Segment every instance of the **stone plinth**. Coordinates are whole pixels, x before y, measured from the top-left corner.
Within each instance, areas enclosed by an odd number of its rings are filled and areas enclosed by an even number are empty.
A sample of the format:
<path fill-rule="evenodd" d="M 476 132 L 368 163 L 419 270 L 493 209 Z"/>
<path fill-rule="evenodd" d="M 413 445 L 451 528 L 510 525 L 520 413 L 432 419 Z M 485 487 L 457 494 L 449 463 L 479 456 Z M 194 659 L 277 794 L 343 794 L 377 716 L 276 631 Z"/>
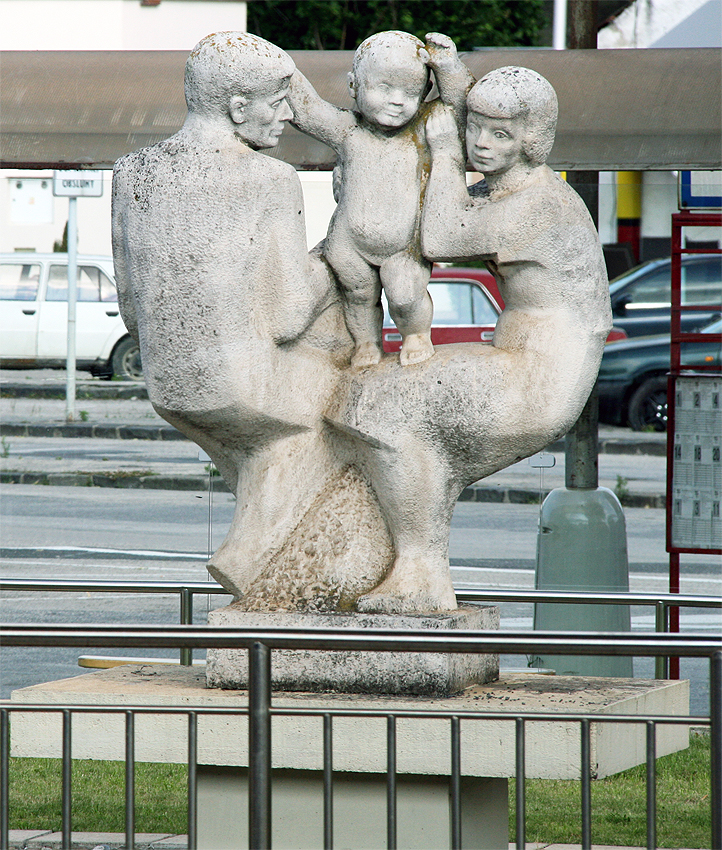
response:
<path fill-rule="evenodd" d="M 461 692 L 472 684 L 481 684 L 498 679 L 498 654 L 484 654 L 292 650 L 274 650 L 272 656 L 272 682 L 274 690 L 288 691 L 445 696 Z M 232 626 L 236 628 L 269 628 L 281 626 L 307 631 L 324 628 L 332 629 L 463 630 L 497 630 L 499 626 L 499 609 L 494 606 L 468 606 L 440 614 L 417 616 L 351 613 L 347 614 L 302 614 L 245 612 L 228 606 L 209 613 L 209 624 L 215 626 Z M 218 649 L 207 651 L 207 686 L 215 688 L 237 689 L 248 686 L 248 652 L 244 649 Z"/>
<path fill-rule="evenodd" d="M 354 709 L 388 712 L 420 709 L 449 712 L 489 711 L 509 713 L 509 721 L 461 718 L 461 773 L 466 776 L 506 778 L 515 774 L 515 712 L 589 712 L 620 715 L 687 715 L 689 710 L 689 682 L 678 681 L 549 676 L 533 674 L 503 674 L 497 682 L 469 687 L 461 694 L 447 698 L 371 696 L 348 694 L 273 693 L 273 707 L 319 711 Z M 130 665 L 13 691 L 12 703 L 68 705 L 197 707 L 247 709 L 247 691 L 206 688 L 204 672 L 196 668 Z M 428 717 L 397 719 L 397 769 L 400 774 L 448 776 L 450 768 L 449 719 Z M 526 761 L 528 778 L 579 779 L 579 722 L 527 722 Z M 334 771 L 383 774 L 386 769 L 386 718 L 365 716 L 333 718 Z M 322 717 L 274 716 L 272 724 L 274 769 L 323 770 Z M 645 761 L 645 724 L 591 724 L 591 762 L 594 775 L 600 779 Z M 200 764 L 245 767 L 248 763 L 247 716 L 198 715 L 198 760 Z M 187 757 L 187 722 L 184 715 L 138 715 L 135 720 L 137 761 L 186 763 Z M 124 715 L 80 714 L 73 717 L 73 758 L 123 760 L 125 751 Z M 12 756 L 56 758 L 61 755 L 61 713 L 12 713 Z M 688 746 L 687 728 L 659 725 L 657 732 L 658 757 Z"/>

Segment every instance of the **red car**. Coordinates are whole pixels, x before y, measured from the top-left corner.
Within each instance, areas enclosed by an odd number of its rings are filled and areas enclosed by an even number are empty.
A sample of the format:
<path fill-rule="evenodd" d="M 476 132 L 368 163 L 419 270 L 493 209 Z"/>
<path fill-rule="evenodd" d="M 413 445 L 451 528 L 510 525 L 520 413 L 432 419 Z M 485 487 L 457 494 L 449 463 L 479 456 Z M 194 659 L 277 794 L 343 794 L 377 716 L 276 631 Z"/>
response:
<path fill-rule="evenodd" d="M 431 334 L 434 345 L 464 342 L 491 341 L 498 316 L 505 305 L 495 279 L 486 269 L 450 267 L 446 268 L 434 267 L 428 289 L 434 304 L 434 313 Z M 396 352 L 400 350 L 402 338 L 389 315 L 385 298 L 382 296 L 384 308 L 383 345 L 385 352 Z M 627 338 L 627 334 L 621 329 L 613 328 L 606 342 Z"/>

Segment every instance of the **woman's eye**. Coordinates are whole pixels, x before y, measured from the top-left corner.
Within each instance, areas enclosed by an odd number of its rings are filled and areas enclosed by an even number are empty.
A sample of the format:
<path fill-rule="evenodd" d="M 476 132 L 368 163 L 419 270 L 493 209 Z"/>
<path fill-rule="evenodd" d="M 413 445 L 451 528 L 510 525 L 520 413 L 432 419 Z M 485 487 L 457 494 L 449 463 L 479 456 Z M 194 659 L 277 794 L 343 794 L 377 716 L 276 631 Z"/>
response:
<path fill-rule="evenodd" d="M 495 135 L 496 138 L 501 139 L 507 139 L 508 135 L 502 131 L 496 131 L 494 135 Z"/>

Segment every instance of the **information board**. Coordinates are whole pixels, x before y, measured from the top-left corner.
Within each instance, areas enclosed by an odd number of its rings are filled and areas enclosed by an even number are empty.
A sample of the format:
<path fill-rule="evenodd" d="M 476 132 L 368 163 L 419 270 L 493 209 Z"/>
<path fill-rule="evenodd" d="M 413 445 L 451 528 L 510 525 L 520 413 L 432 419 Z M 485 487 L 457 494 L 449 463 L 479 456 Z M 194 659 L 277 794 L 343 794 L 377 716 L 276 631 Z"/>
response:
<path fill-rule="evenodd" d="M 675 382 L 675 419 L 673 453 L 672 504 L 672 546 L 681 549 L 720 549 L 722 545 L 722 519 L 720 515 L 720 505 L 722 498 L 722 377 L 715 375 L 678 376 Z"/>

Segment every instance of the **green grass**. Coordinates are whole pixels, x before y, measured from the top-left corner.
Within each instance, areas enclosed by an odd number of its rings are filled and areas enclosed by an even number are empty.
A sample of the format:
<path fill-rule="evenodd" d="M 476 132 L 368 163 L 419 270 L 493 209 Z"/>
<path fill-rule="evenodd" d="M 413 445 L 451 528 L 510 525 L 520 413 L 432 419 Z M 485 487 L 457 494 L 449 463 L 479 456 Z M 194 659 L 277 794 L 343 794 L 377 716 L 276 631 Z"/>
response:
<path fill-rule="evenodd" d="M 72 779 L 72 829 L 81 832 L 125 832 L 124 762 L 73 760 Z M 56 831 L 61 830 L 61 761 L 57 759 L 27 758 L 10 758 L 9 809 L 11 829 L 48 829 Z M 187 830 L 187 770 L 185 765 L 137 763 L 135 775 L 136 804 L 135 808 L 136 832 L 184 834 Z"/>
<path fill-rule="evenodd" d="M 710 848 L 709 736 L 692 736 L 690 749 L 657 760 L 657 846 L 664 848 Z M 646 807 L 645 769 L 643 765 L 592 783 L 592 839 L 595 844 L 646 846 Z M 124 832 L 124 763 L 74 759 L 72 777 L 73 806 L 72 825 L 74 831 Z M 10 766 L 10 829 L 61 829 L 61 761 L 56 759 L 12 758 Z M 187 771 L 183 765 L 137 763 L 136 768 L 136 832 L 182 834 L 186 832 Z M 581 843 L 580 785 L 576 781 L 528 780 L 527 785 L 527 842 Z M 514 781 L 510 785 L 510 840 L 515 840 Z"/>
<path fill-rule="evenodd" d="M 662 848 L 709 848 L 711 843 L 710 808 L 710 736 L 692 736 L 689 749 L 657 759 L 657 845 Z M 646 767 L 642 765 L 592 783 L 592 839 L 595 844 L 646 846 Z M 581 843 L 580 782 L 556 780 L 528 780 L 526 787 L 526 837 L 528 842 Z M 515 839 L 515 790 L 513 780 L 510 784 L 510 841 Z"/>

